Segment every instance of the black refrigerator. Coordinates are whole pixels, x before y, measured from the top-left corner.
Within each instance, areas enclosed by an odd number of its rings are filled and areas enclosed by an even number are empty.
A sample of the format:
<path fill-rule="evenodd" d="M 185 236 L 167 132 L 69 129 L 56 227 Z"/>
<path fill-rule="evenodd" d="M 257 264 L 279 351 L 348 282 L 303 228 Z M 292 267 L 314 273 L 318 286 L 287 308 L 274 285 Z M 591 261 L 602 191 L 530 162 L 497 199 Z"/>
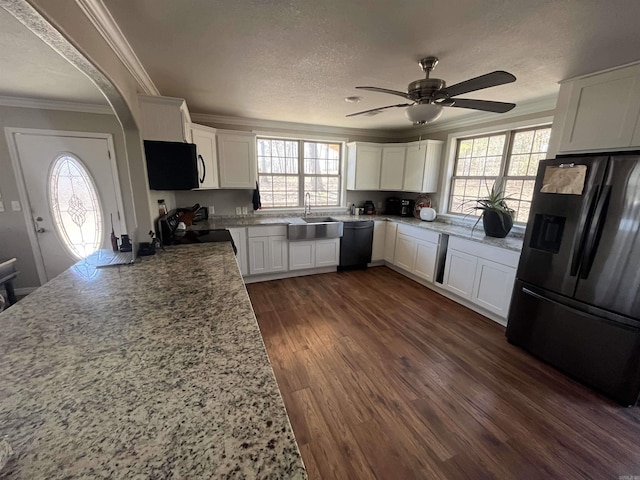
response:
<path fill-rule="evenodd" d="M 506 333 L 508 340 L 626 406 L 636 405 L 640 391 L 640 152 L 605 155 L 566 155 L 540 162 L 532 203 L 509 314 Z"/>

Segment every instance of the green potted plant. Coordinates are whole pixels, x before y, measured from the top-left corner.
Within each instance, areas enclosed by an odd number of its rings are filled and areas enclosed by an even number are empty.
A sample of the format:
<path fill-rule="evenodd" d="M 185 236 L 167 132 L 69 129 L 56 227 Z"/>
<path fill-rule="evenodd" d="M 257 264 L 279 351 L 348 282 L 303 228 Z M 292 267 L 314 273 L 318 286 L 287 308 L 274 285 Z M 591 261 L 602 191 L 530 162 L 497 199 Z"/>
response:
<path fill-rule="evenodd" d="M 485 235 L 498 238 L 505 238 L 513 226 L 513 216 L 515 211 L 507 206 L 506 202 L 507 198 L 502 190 L 496 188 L 495 183 L 486 197 L 473 200 L 477 204 L 472 208 L 475 210 L 482 210 L 482 214 L 476 222 L 473 228 L 475 228 L 479 222 L 482 218 Z"/>

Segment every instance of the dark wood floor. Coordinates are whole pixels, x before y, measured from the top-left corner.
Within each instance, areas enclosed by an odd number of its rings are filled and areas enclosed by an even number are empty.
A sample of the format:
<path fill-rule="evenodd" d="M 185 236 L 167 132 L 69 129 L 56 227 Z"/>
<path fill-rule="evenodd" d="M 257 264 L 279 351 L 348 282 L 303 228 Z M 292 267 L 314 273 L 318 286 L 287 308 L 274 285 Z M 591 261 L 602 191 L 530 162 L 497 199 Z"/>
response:
<path fill-rule="evenodd" d="M 627 475 L 640 475 L 640 408 L 623 408 L 570 379 L 507 342 L 502 327 L 383 266 L 363 271 L 327 274 L 253 284 L 247 286 L 267 348 L 310 479 L 436 479 L 483 479 L 488 478 L 517 479 L 582 478 L 615 479 Z"/>

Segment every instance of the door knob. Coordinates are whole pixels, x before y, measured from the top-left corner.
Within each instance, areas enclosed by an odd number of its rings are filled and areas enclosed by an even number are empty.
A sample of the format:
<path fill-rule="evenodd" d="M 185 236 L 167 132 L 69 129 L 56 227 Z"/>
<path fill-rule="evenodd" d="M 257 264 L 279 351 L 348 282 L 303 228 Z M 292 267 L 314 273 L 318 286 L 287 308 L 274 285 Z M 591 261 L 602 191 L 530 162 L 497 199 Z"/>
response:
<path fill-rule="evenodd" d="M 44 233 L 45 231 L 45 229 L 41 227 L 42 228 L 39 228 L 35 231 L 38 233 Z"/>

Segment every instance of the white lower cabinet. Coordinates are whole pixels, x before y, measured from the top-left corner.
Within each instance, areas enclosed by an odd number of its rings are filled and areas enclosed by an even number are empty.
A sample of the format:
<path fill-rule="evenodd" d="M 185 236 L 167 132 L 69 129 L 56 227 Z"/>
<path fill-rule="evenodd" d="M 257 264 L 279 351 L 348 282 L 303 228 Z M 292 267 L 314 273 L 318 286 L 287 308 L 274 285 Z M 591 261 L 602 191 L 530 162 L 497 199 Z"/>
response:
<path fill-rule="evenodd" d="M 450 247 L 447 252 L 444 277 L 443 286 L 454 293 L 464 298 L 470 299 L 472 294 L 474 283 L 476 268 L 478 260 L 475 256 L 467 254 L 461 251 L 455 250 Z"/>
<path fill-rule="evenodd" d="M 290 243 L 289 250 L 289 266 L 291 270 L 314 268 L 315 264 L 315 255 L 316 241 L 295 241 Z"/>
<path fill-rule="evenodd" d="M 384 260 L 390 263 L 394 263 L 397 232 L 398 224 L 390 221 L 386 221 L 385 230 L 384 253 Z"/>
<path fill-rule="evenodd" d="M 481 306 L 503 317 L 507 317 L 516 273 L 516 269 L 489 260 L 479 259 L 476 269 L 474 286 L 472 296 L 472 301 Z"/>
<path fill-rule="evenodd" d="M 479 306 L 504 318 L 507 317 L 519 256 L 516 252 L 453 237 L 449 241 L 449 246 L 446 257 L 443 287 L 461 297 L 468 299 Z"/>
<path fill-rule="evenodd" d="M 316 240 L 315 257 L 315 267 L 321 267 L 336 266 L 339 264 L 340 256 L 340 241 L 339 237 L 334 239 Z"/>
<path fill-rule="evenodd" d="M 395 243 L 394 265 L 395 265 L 419 277 L 432 282 L 434 281 L 435 271 L 438 253 L 440 234 L 422 228 L 403 225 L 398 225 Z"/>
<path fill-rule="evenodd" d="M 248 252 L 249 274 L 253 275 L 287 271 L 288 269 L 288 241 L 286 235 L 286 226 L 270 226 L 266 227 L 250 227 L 247 229 L 248 241 Z"/>
<path fill-rule="evenodd" d="M 386 229 L 386 225 L 390 222 L 382 221 L 374 221 L 373 241 L 372 248 L 372 262 L 380 261 L 384 260 L 385 256 L 385 247 Z"/>
<path fill-rule="evenodd" d="M 340 245 L 340 238 L 330 239 L 306 241 L 293 241 L 289 243 L 289 270 L 295 270 L 335 266 L 339 265 Z"/>
<path fill-rule="evenodd" d="M 426 280 L 433 282 L 435 272 L 438 250 L 438 244 L 424 241 L 418 239 L 416 246 L 416 256 L 414 264 L 414 274 Z"/>
<path fill-rule="evenodd" d="M 241 274 L 244 276 L 248 275 L 247 252 L 247 237 L 246 228 L 228 228 L 229 231 L 233 239 L 237 251 L 236 256 L 236 260 L 238 264 Z"/>

